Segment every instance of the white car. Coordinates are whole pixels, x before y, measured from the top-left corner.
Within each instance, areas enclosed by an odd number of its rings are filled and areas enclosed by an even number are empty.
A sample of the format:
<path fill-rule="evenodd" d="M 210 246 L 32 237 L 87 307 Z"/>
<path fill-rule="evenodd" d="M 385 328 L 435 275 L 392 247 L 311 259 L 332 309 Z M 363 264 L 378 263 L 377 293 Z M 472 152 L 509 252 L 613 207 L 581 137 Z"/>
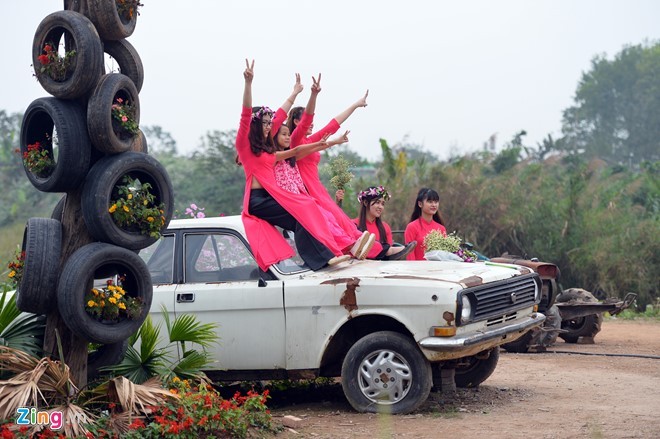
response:
<path fill-rule="evenodd" d="M 532 328 L 541 325 L 546 317 L 536 311 L 541 293 L 541 284 L 537 275 L 529 269 L 518 265 L 431 261 L 388 261 L 354 260 L 317 271 L 308 270 L 299 258 L 285 260 L 264 272 L 258 268 L 245 237 L 243 225 L 239 216 L 173 220 L 161 240 L 139 253 L 147 262 L 154 286 L 151 315 L 156 322 L 162 319 L 161 304 L 176 315 L 192 313 L 201 321 L 218 323 L 220 342 L 214 350 L 215 367 L 206 373 L 215 380 L 294 379 L 340 376 L 346 398 L 356 410 L 372 412 L 385 409 L 391 413 L 405 413 L 415 409 L 426 400 L 433 385 L 477 386 L 491 375 L 499 357 L 499 346 L 519 338 Z"/>

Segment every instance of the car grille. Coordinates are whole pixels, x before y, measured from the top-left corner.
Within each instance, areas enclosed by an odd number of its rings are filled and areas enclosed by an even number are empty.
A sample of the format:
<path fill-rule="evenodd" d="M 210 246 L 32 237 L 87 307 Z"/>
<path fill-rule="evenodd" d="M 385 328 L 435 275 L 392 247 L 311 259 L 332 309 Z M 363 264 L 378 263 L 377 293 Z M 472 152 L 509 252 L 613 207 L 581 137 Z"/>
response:
<path fill-rule="evenodd" d="M 516 310 L 528 307 L 535 304 L 535 297 L 537 289 L 541 288 L 541 282 L 536 272 L 532 274 L 510 278 L 502 281 L 494 282 L 462 290 L 459 294 L 459 305 L 461 302 L 460 295 L 468 296 L 472 306 L 473 312 L 471 321 L 479 321 L 487 319 L 499 320 L 505 316 L 511 314 Z"/>

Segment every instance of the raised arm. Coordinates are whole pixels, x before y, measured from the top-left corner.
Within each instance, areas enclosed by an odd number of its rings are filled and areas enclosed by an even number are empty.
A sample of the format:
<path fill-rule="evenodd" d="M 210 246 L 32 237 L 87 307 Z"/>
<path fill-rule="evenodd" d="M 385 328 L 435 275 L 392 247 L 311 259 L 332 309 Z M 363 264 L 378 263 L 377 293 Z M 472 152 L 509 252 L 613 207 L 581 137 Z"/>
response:
<path fill-rule="evenodd" d="M 333 146 L 340 145 L 344 143 L 348 142 L 348 134 L 351 132 L 347 130 L 344 134 L 334 139 L 330 140 L 326 142 L 321 142 L 311 143 L 318 146 L 311 152 L 316 152 L 324 150 Z M 330 135 L 328 134 L 323 138 L 326 138 Z"/>
<path fill-rule="evenodd" d="M 302 143 L 313 121 L 313 115 L 314 115 L 317 97 L 321 90 L 320 82 L 321 78 L 320 72 L 317 81 L 313 76 L 312 78 L 313 84 L 312 84 L 310 97 L 299 122 L 291 134 L 291 148 L 295 148 Z M 313 141 L 320 141 L 322 137 L 321 135 Z"/>
<path fill-rule="evenodd" d="M 334 118 L 338 123 L 340 125 L 348 119 L 357 108 L 364 107 L 368 105 L 366 101 L 369 91 L 367 90 L 364 96 L 360 99 L 354 103 L 345 110 L 339 114 Z"/>
<path fill-rule="evenodd" d="M 305 112 L 310 115 L 314 115 L 317 97 L 321 90 L 321 84 L 320 86 L 321 77 L 321 73 L 319 73 L 318 80 L 312 77 L 313 84 L 312 84 L 310 97 L 306 107 Z"/>
<path fill-rule="evenodd" d="M 304 88 L 300 80 L 300 74 L 296 72 L 296 81 L 292 93 L 282 105 L 278 109 L 274 115 L 272 121 L 273 122 L 270 133 L 273 136 L 278 132 L 281 126 L 285 123 L 288 113 L 295 102 L 296 97 Z"/>
<path fill-rule="evenodd" d="M 243 107 L 247 107 L 252 108 L 252 90 L 251 86 L 254 75 L 254 60 L 252 60 L 251 65 L 246 58 L 246 68 L 243 75 L 245 80 L 244 90 L 243 97 Z"/>
<path fill-rule="evenodd" d="M 275 157 L 276 161 L 285 160 L 289 158 L 294 157 L 298 160 L 303 158 L 316 151 L 328 148 L 327 141 L 328 135 L 318 142 L 301 145 L 297 147 L 282 151 L 275 152 Z"/>

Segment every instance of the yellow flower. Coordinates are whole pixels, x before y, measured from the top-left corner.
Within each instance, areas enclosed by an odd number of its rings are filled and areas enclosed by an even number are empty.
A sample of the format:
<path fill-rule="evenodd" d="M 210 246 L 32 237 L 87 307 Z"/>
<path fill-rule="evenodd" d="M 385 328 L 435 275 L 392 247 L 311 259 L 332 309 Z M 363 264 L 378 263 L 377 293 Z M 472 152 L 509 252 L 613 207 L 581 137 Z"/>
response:
<path fill-rule="evenodd" d="M 113 298 L 118 299 L 120 299 L 122 297 L 121 294 L 115 292 L 113 295 Z"/>
<path fill-rule="evenodd" d="M 124 205 L 123 208 L 124 211 L 126 212 L 130 212 L 130 210 L 128 206 Z"/>
<path fill-rule="evenodd" d="M 117 207 L 117 206 L 118 205 L 114 204 L 108 209 L 109 213 L 114 213 L 116 211 Z"/>
<path fill-rule="evenodd" d="M 116 290 L 116 286 L 112 285 L 108 285 L 107 288 L 110 291 L 114 291 Z"/>
<path fill-rule="evenodd" d="M 12 270 L 8 275 L 9 278 L 13 278 L 16 274 L 16 271 Z"/>
<path fill-rule="evenodd" d="M 105 301 L 103 300 L 101 300 L 99 304 L 100 307 L 104 307 L 105 305 Z"/>
<path fill-rule="evenodd" d="M 99 291 L 96 289 L 92 289 L 92 292 L 94 296 L 98 296 L 99 295 Z"/>
<path fill-rule="evenodd" d="M 117 299 L 113 298 L 115 297 L 110 297 L 108 300 L 110 303 L 115 304 L 117 303 Z"/>
<path fill-rule="evenodd" d="M 148 204 L 148 200 L 146 198 L 143 202 L 144 205 L 146 206 Z"/>
<path fill-rule="evenodd" d="M 147 221 L 151 223 L 154 221 L 154 218 L 150 216 L 148 218 L 147 216 Z"/>
<path fill-rule="evenodd" d="M 87 302 L 87 306 L 91 308 L 92 307 L 96 306 L 96 302 L 92 300 L 90 300 Z"/>
<path fill-rule="evenodd" d="M 179 377 L 177 376 L 175 376 L 172 380 L 173 384 L 174 383 L 181 381 Z"/>
<path fill-rule="evenodd" d="M 117 304 L 118 308 L 125 310 L 126 308 L 126 304 L 125 306 L 124 302 L 121 302 Z"/>
<path fill-rule="evenodd" d="M 132 194 L 128 194 L 127 199 L 130 200 L 134 197 L 133 196 Z"/>

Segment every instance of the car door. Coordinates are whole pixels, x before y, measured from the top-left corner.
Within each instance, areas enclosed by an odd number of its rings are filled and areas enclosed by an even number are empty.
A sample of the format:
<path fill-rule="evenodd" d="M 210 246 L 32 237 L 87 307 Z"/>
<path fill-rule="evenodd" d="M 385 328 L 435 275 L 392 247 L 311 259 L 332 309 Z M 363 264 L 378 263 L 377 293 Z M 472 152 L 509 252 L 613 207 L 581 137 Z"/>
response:
<path fill-rule="evenodd" d="M 215 323 L 219 325 L 217 332 L 220 337 L 219 343 L 211 348 L 216 363 L 212 369 L 233 370 L 263 370 L 284 368 L 285 364 L 285 325 L 282 282 L 278 280 L 260 281 L 261 273 L 244 240 L 232 230 L 214 230 L 210 231 L 184 231 L 183 236 L 183 283 L 177 286 L 175 296 L 175 312 L 177 316 L 186 313 L 194 314 L 202 323 Z"/>

